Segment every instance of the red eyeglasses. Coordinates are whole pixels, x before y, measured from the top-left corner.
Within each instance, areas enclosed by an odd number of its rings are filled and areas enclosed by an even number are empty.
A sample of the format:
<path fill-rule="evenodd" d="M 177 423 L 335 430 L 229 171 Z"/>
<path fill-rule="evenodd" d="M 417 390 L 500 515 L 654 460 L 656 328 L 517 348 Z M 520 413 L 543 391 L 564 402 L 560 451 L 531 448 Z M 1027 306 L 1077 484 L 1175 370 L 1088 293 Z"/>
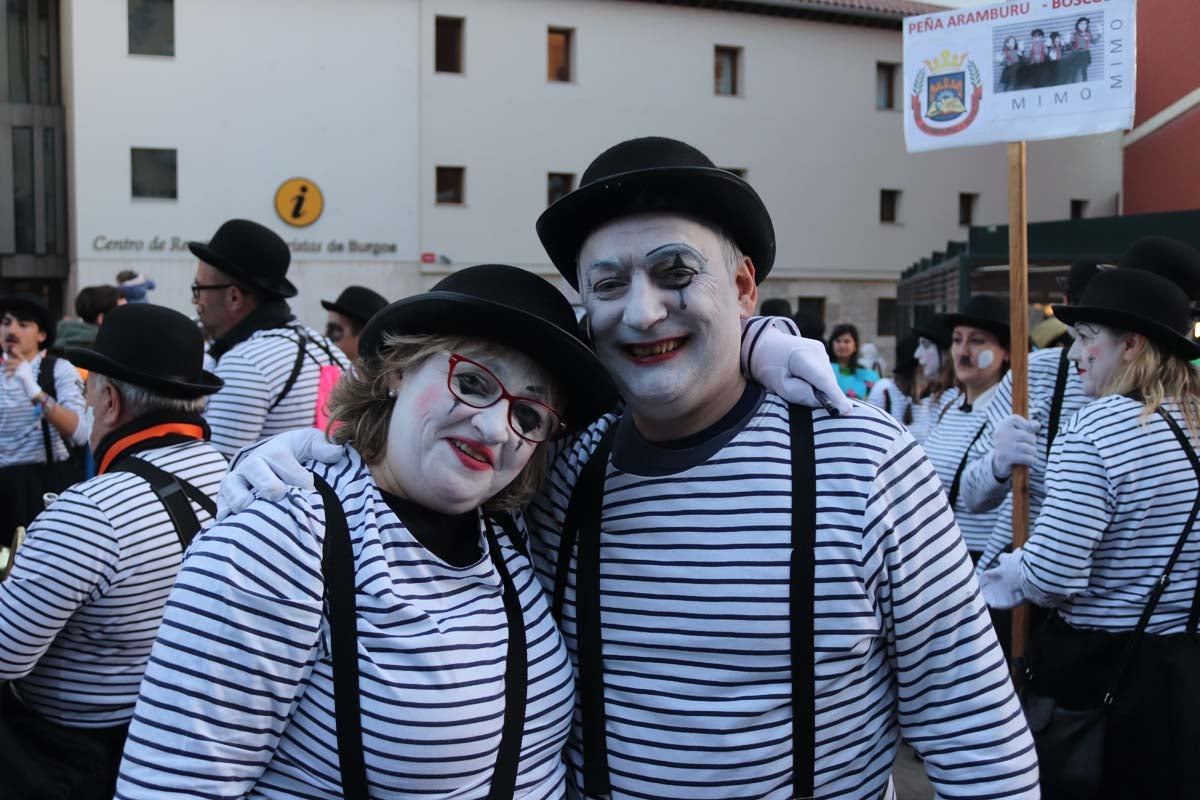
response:
<path fill-rule="evenodd" d="M 535 399 L 513 395 L 508 392 L 500 380 L 488 368 L 458 354 L 451 354 L 449 358 L 449 372 L 446 387 L 456 399 L 473 408 L 487 408 L 503 400 L 509 400 L 508 419 L 509 425 L 518 436 L 533 443 L 545 442 L 561 433 L 566 428 L 559 414 L 553 408 Z"/>

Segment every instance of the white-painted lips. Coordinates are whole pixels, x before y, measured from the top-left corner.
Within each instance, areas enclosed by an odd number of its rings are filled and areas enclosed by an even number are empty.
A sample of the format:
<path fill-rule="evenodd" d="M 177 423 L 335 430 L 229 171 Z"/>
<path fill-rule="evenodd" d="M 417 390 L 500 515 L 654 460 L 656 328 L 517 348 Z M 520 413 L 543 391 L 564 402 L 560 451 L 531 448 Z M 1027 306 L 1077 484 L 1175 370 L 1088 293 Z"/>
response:
<path fill-rule="evenodd" d="M 459 450 L 473 459 L 485 464 L 491 465 L 491 461 L 490 456 L 486 453 L 473 448 L 462 441 L 457 439 L 449 439 L 450 443 Z"/>
<path fill-rule="evenodd" d="M 625 350 L 633 356 L 637 358 L 641 358 L 664 354 L 675 351 L 686 342 L 686 337 L 682 337 L 674 339 L 652 343 L 644 344 L 631 344 L 625 345 Z"/>

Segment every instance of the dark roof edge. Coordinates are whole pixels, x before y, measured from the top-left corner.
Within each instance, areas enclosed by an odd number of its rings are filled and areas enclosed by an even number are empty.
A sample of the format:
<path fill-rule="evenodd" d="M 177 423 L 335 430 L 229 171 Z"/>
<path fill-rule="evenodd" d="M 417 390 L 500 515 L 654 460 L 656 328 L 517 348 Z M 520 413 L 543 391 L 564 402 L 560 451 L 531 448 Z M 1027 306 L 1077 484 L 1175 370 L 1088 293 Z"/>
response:
<path fill-rule="evenodd" d="M 667 5 L 686 6 L 743 13 L 814 20 L 835 23 L 894 29 L 901 29 L 904 15 L 898 13 L 865 9 L 854 9 L 831 6 L 823 2 L 796 2 L 785 5 L 769 2 L 756 2 L 752 0 L 623 0 L 627 2 L 636 2 Z"/>

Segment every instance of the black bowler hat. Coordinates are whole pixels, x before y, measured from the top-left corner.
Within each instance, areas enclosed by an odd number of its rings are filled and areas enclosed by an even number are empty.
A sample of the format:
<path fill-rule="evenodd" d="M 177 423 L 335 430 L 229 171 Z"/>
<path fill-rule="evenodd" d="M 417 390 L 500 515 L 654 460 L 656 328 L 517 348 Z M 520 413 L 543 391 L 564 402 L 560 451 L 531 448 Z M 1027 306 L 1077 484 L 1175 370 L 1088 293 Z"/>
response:
<path fill-rule="evenodd" d="M 1142 270 L 1118 269 L 1100 271 L 1090 282 L 1078 305 L 1053 305 L 1054 315 L 1066 324 L 1094 323 L 1141 334 L 1170 353 L 1190 361 L 1200 357 L 1200 345 L 1190 338 L 1191 325 L 1188 297 L 1182 288 L 1164 276 Z"/>
<path fill-rule="evenodd" d="M 1057 286 L 1067 297 L 1070 302 L 1078 302 L 1080 297 L 1093 276 L 1103 268 L 1098 262 L 1089 260 L 1081 260 L 1071 264 L 1068 275 L 1056 279 Z"/>
<path fill-rule="evenodd" d="M 1156 274 L 1170 280 L 1180 287 L 1191 301 L 1200 301 L 1200 252 L 1182 241 L 1160 236 L 1148 236 L 1137 239 L 1121 257 L 1118 263 L 1119 268 L 1137 269 Z"/>
<path fill-rule="evenodd" d="M 203 369 L 204 337 L 197 326 L 185 315 L 163 306 L 137 303 L 118 306 L 106 314 L 92 346 L 66 349 L 63 355 L 75 366 L 147 389 L 164 396 L 180 398 L 194 398 L 218 392 L 224 384 L 221 379 Z"/>
<path fill-rule="evenodd" d="M 473 336 L 505 344 L 530 356 L 566 390 L 567 402 L 564 420 L 571 429 L 580 429 L 616 406 L 618 397 L 614 384 L 595 355 L 580 338 L 573 309 L 561 292 L 546 280 L 530 272 L 510 266 L 489 264 L 465 268 L 439 281 L 431 291 L 394 302 L 373 316 L 364 327 L 359 340 L 359 356 L 365 361 L 380 354 L 386 334 L 441 334 Z"/>
<path fill-rule="evenodd" d="M 287 298 L 296 296 L 298 290 L 285 278 L 290 262 L 290 251 L 286 242 L 269 228 L 248 220 L 234 219 L 222 224 L 209 243 L 189 242 L 188 247 L 194 255 L 224 273 L 259 290 L 268 295 Z"/>
<path fill-rule="evenodd" d="M 338 313 L 360 324 L 364 324 L 376 313 L 387 305 L 387 300 L 381 295 L 365 287 L 359 286 L 349 286 L 341 292 L 335 301 L 322 300 L 321 304 L 324 309 Z"/>
<path fill-rule="evenodd" d="M 895 365 L 892 373 L 902 375 L 915 372 L 918 364 L 915 354 L 918 343 L 919 334 L 904 336 L 897 340 Z"/>
<path fill-rule="evenodd" d="M 537 233 L 552 262 L 571 286 L 578 290 L 577 259 L 584 241 L 595 229 L 615 219 L 644 212 L 672 212 L 699 218 L 726 233 L 754 263 L 756 282 L 761 283 L 769 273 L 775 259 L 776 246 L 773 225 L 762 199 L 744 179 L 718 167 L 698 149 L 679 141 L 661 137 L 644 137 L 619 143 L 600 154 L 584 172 L 579 188 L 559 199 L 542 213 L 536 224 Z"/>
<path fill-rule="evenodd" d="M 39 346 L 43 349 L 48 349 L 55 343 L 57 325 L 56 321 L 41 298 L 31 293 L 17 293 L 0 297 L 0 313 L 11 312 L 19 319 L 33 319 L 38 325 L 40 330 L 46 333 L 46 340 Z"/>
<path fill-rule="evenodd" d="M 946 326 L 941 316 L 936 316 L 924 322 L 914 324 L 910 330 L 919 337 L 933 342 L 939 349 L 945 350 L 950 348 L 952 333 L 951 329 Z"/>
<path fill-rule="evenodd" d="M 954 327 L 961 325 L 975 327 L 993 333 L 1007 349 L 1010 345 L 1011 333 L 1009 303 L 1005 298 L 993 295 L 973 295 L 959 312 L 940 315 L 945 328 L 952 333 Z"/>

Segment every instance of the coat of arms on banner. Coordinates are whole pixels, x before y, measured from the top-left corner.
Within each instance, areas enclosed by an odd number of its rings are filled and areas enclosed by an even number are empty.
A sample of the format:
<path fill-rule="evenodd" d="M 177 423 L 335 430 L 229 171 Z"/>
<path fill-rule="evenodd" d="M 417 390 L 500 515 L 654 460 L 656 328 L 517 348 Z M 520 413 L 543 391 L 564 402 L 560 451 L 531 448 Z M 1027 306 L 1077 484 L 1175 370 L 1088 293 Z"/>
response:
<path fill-rule="evenodd" d="M 978 114 L 983 92 L 982 82 L 977 64 L 968 59 L 968 53 L 956 55 L 944 49 L 941 54 L 932 60 L 924 60 L 925 65 L 916 76 L 911 97 L 911 104 L 915 124 L 924 133 L 935 136 L 948 136 L 963 130 L 970 126 Z M 971 94 L 967 95 L 968 75 L 971 83 Z"/>

